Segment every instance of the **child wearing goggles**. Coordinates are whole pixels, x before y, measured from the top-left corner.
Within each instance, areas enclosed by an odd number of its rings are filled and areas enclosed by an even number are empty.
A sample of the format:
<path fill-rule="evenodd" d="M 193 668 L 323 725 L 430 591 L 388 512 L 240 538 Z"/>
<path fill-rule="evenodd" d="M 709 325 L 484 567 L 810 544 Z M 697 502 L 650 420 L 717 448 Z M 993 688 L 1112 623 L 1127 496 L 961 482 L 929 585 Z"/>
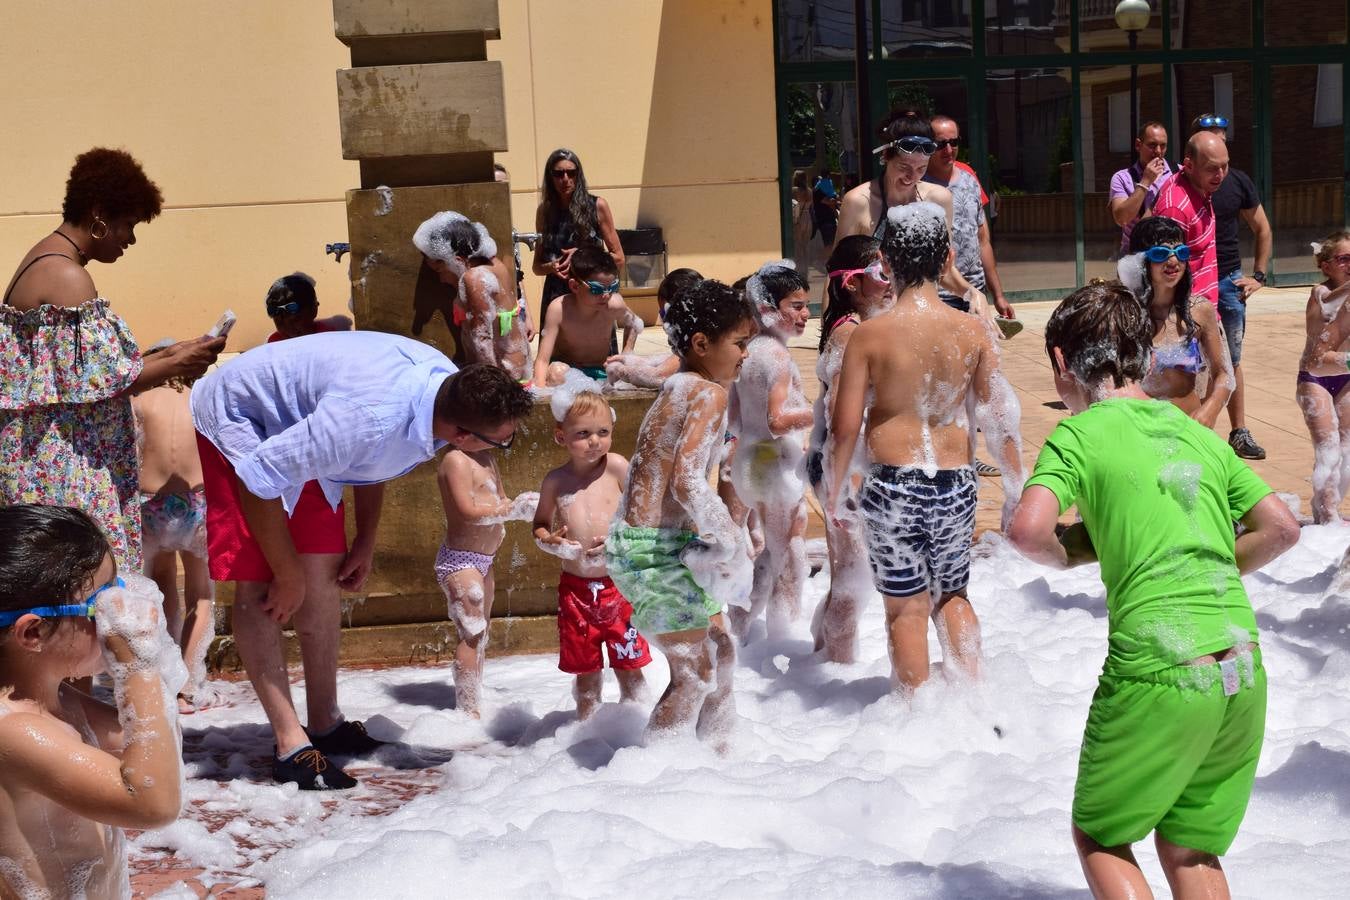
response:
<path fill-rule="evenodd" d="M 119 579 L 106 537 L 85 513 L 65 506 L 17 505 L 0 508 L 0 755 L 6 760 L 0 786 L 0 892 L 6 896 L 68 896 L 76 885 L 80 896 L 130 896 L 123 827 L 146 829 L 166 826 L 178 816 L 182 795 L 182 765 L 172 698 L 186 676 L 157 609 L 160 599 L 149 582 L 132 574 Z M 107 705 L 76 689 L 67 679 L 87 677 L 106 666 L 112 672 L 119 708 Z"/>
<path fill-rule="evenodd" d="M 538 355 L 534 364 L 533 384 L 550 387 L 563 384 L 568 367 L 577 369 L 591 379 L 606 381 L 605 362 L 612 357 L 611 341 L 615 326 L 622 327 L 624 334 L 622 353 L 631 353 L 643 328 L 642 320 L 628 307 L 620 294 L 617 266 L 610 254 L 596 246 L 582 246 L 572 254 L 569 268 L 568 293 L 550 305 L 544 316 Z"/>

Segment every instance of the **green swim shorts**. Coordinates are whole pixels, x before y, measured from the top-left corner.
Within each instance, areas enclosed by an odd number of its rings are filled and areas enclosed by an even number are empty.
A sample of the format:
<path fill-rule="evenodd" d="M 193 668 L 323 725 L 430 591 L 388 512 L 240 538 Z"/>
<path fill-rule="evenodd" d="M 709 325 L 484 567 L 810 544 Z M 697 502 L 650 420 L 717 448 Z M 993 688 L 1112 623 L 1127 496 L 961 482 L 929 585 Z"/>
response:
<path fill-rule="evenodd" d="M 571 368 L 579 371 L 591 379 L 603 382 L 607 380 L 607 374 L 604 366 L 571 365 Z"/>
<path fill-rule="evenodd" d="M 1172 667 L 1137 677 L 1102 676 L 1090 708 L 1082 744 L 1072 812 L 1073 824 L 1102 846 L 1111 847 L 1137 842 L 1153 831 L 1174 845 L 1223 856 L 1236 836 L 1250 797 L 1264 735 L 1267 695 L 1266 677 L 1258 648 L 1250 658 L 1240 658 L 1226 679 L 1220 665 Z"/>
<path fill-rule="evenodd" d="M 721 607 L 695 581 L 690 571 L 680 561 L 680 552 L 696 537 L 692 532 L 650 527 L 633 527 L 617 523 L 611 530 L 606 542 L 606 559 L 610 577 L 633 608 L 632 625 L 646 634 L 661 634 L 707 627 L 710 617 L 721 612 Z"/>

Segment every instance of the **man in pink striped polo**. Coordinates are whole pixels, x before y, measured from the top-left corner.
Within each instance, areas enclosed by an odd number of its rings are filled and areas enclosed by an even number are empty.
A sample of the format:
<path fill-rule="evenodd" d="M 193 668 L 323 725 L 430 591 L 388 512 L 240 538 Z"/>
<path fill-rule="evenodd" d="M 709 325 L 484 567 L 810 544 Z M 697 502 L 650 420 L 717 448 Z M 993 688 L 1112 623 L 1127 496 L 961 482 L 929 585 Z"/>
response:
<path fill-rule="evenodd" d="M 1162 188 L 1153 209 L 1153 214 L 1174 219 L 1183 227 L 1190 253 L 1191 295 L 1202 295 L 1213 304 L 1218 304 L 1218 269 L 1212 196 L 1222 183 L 1228 172 L 1229 157 L 1225 141 L 1215 134 L 1205 131 L 1194 134 L 1187 143 L 1182 170 Z"/>

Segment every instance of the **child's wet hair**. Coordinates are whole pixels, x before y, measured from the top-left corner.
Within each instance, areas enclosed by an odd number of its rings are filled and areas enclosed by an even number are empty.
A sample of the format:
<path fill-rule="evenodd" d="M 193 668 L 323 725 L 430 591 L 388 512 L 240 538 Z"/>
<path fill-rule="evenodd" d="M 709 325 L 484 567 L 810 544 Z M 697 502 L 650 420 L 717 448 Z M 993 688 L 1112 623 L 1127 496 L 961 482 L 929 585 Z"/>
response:
<path fill-rule="evenodd" d="M 570 259 L 570 278 L 582 282 L 593 279 L 600 275 L 618 276 L 618 268 L 612 256 L 603 248 L 592 245 L 583 245 L 575 250 Z"/>
<path fill-rule="evenodd" d="M 1350 241 L 1350 230 L 1343 229 L 1332 233 L 1322 240 L 1316 250 L 1315 255 L 1316 263 L 1320 266 L 1331 261 L 1334 256 L 1337 246 L 1343 242 Z"/>
<path fill-rule="evenodd" d="M 711 342 L 716 340 L 742 323 L 755 321 L 755 312 L 744 294 L 716 279 L 703 279 L 675 296 L 667 308 L 664 325 L 671 351 L 682 358 L 688 354 L 694 334 L 703 333 Z"/>
<path fill-rule="evenodd" d="M 265 298 L 265 307 L 270 318 L 280 314 L 280 307 L 292 302 L 297 302 L 303 307 L 317 307 L 318 303 L 315 280 L 307 274 L 298 271 L 277 279 L 270 287 Z"/>
<path fill-rule="evenodd" d="M 768 309 L 776 309 L 784 299 L 797 291 L 805 291 L 809 289 L 806 279 L 790 265 L 769 263 L 747 278 L 744 289 L 748 298 L 753 304 Z"/>
<path fill-rule="evenodd" d="M 827 272 L 864 268 L 880 256 L 880 242 L 870 235 L 848 235 L 838 241 L 826 264 Z M 821 332 L 818 349 L 823 353 L 835 323 L 846 316 L 857 312 L 853 299 L 853 294 L 844 286 L 844 276 L 830 278 L 827 290 L 827 305 L 822 315 Z"/>
<path fill-rule="evenodd" d="M 905 289 L 917 287 L 926 282 L 936 282 L 941 274 L 949 253 L 950 241 L 945 212 L 942 207 L 930 202 L 922 201 L 891 208 L 887 213 L 888 222 L 881 248 L 892 271 L 892 288 L 897 297 Z"/>
<path fill-rule="evenodd" d="M 662 280 L 657 290 L 657 299 L 662 308 L 669 304 L 676 294 L 702 279 L 701 274 L 692 268 L 679 268 L 667 274 Z"/>
<path fill-rule="evenodd" d="M 450 263 L 456 258 L 491 260 L 496 256 L 496 245 L 483 225 L 472 221 L 458 212 L 448 210 L 437 213 L 421 223 L 414 233 L 412 241 L 419 251 L 428 257 Z"/>
<path fill-rule="evenodd" d="M 82 595 L 110 552 L 110 545 L 99 527 L 87 514 L 76 508 L 33 504 L 19 504 L 0 507 L 0 610 L 9 611 L 41 605 L 62 605 Z"/>
<path fill-rule="evenodd" d="M 613 409 L 608 400 L 598 391 L 588 390 L 577 393 L 563 418 L 558 424 L 562 424 L 572 417 L 588 415 L 595 413 L 604 413 L 606 418 L 612 423 L 616 417 Z"/>
<path fill-rule="evenodd" d="M 447 379 L 438 392 L 435 404 L 435 415 L 438 420 L 455 424 L 466 429 L 481 431 L 497 427 L 509 421 L 524 419 L 533 408 L 533 401 L 529 392 L 504 370 L 496 366 L 487 364 L 472 364 L 463 367 L 459 372 Z"/>
<path fill-rule="evenodd" d="M 1061 374 L 1053 349 L 1059 347 L 1070 373 L 1083 385 L 1096 385 L 1109 377 L 1113 388 L 1123 388 L 1127 382 L 1141 382 L 1149 370 L 1152 345 L 1151 323 L 1146 311 L 1122 283 L 1113 281 L 1092 283 L 1068 295 L 1052 313 L 1045 328 L 1045 347 L 1055 374 Z"/>
<path fill-rule="evenodd" d="M 1164 216 L 1151 216 L 1138 222 L 1131 233 L 1130 253 L 1142 253 L 1155 245 L 1186 244 L 1185 233 L 1181 224 L 1172 218 Z M 1197 328 L 1190 311 L 1191 287 L 1192 280 L 1190 266 L 1183 263 L 1181 276 L 1174 291 L 1173 307 L 1185 329 L 1188 338 L 1195 335 Z M 1152 285 L 1145 260 L 1143 292 L 1137 298 L 1145 308 L 1151 303 Z"/>

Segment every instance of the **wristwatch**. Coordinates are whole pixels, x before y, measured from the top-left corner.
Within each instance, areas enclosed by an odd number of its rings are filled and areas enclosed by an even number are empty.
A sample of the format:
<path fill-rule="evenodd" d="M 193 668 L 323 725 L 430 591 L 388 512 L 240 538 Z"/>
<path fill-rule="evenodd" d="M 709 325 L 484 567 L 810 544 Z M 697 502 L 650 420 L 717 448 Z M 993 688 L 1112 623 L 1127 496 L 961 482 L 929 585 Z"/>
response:
<path fill-rule="evenodd" d="M 1252 273 L 1251 278 L 1263 285 L 1266 284 L 1267 276 L 1264 271 L 1257 270 Z"/>

